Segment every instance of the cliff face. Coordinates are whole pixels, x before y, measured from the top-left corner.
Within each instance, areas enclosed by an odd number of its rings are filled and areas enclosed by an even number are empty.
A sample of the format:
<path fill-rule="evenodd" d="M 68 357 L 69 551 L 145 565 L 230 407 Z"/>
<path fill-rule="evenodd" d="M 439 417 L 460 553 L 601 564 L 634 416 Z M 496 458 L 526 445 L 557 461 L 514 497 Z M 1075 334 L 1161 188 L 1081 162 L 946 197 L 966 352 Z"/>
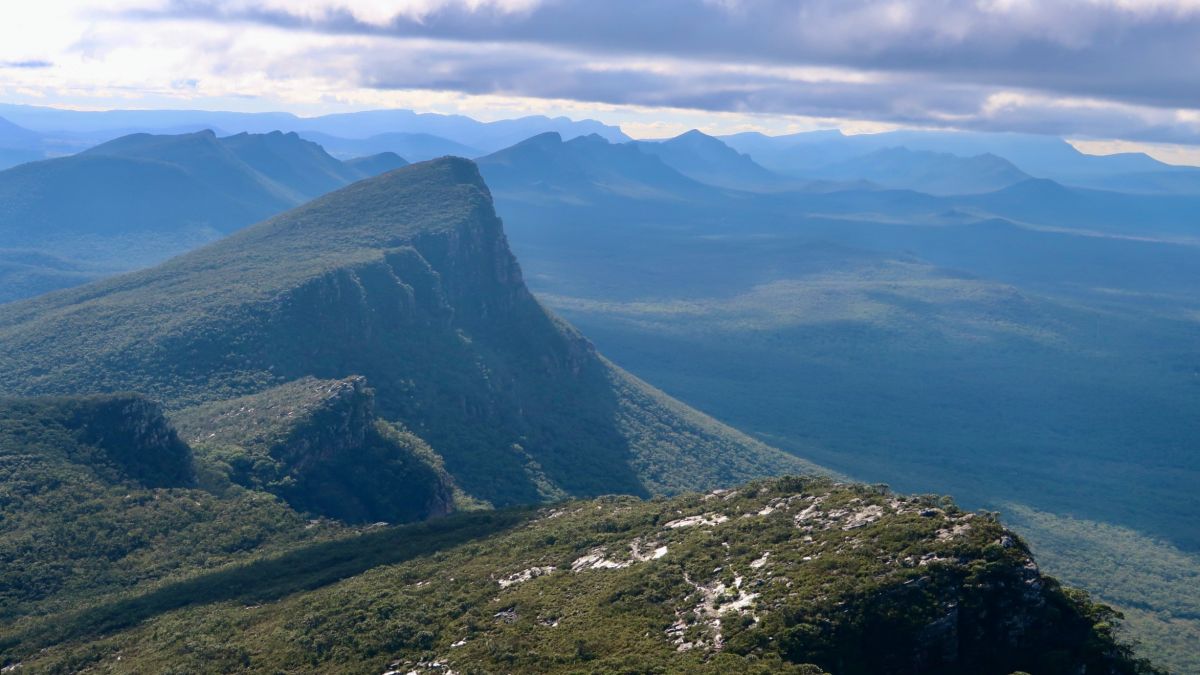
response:
<path fill-rule="evenodd" d="M 374 396 L 362 376 L 333 381 L 306 378 L 257 394 L 181 411 L 174 416 L 202 459 L 215 464 L 232 482 L 247 488 L 275 493 L 299 511 L 354 522 L 406 522 L 444 515 L 455 509 L 453 484 L 441 465 L 441 460 L 420 438 L 377 419 L 374 408 Z"/>

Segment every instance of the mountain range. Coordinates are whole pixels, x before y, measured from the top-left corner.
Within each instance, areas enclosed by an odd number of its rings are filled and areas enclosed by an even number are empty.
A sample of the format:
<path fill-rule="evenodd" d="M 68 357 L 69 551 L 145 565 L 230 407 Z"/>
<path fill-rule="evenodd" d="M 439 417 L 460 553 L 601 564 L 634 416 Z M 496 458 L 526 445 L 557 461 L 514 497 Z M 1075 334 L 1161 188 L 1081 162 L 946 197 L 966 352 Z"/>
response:
<path fill-rule="evenodd" d="M 775 136 L 749 132 L 720 137 L 731 147 L 748 154 L 765 167 L 785 174 L 804 176 L 884 150 L 902 148 L 912 151 L 946 154 L 965 159 L 987 155 L 1003 158 L 1027 174 L 1076 186 L 1156 194 L 1197 194 L 1200 190 L 1200 169 L 1166 164 L 1140 152 L 1098 156 L 1085 154 L 1061 138 L 1031 134 L 909 130 L 869 134 L 846 135 L 836 129 Z"/>
<path fill-rule="evenodd" d="M 1153 672 L 1116 641 L 1111 611 L 1041 575 L 1024 544 L 989 515 L 964 512 L 947 499 L 903 497 L 879 486 L 849 485 L 811 476 L 818 468 L 752 440 L 665 396 L 604 360 L 577 332 L 541 307 L 525 287 L 479 172 L 467 159 L 440 159 L 363 180 L 159 266 L 0 308 L 0 377 L 11 398 L 0 401 L 4 613 L 0 652 L 6 667 L 55 670 L 193 667 L 208 670 L 438 668 L 559 670 L 680 667 L 683 662 L 715 672 L 753 668 L 802 673 L 1012 670 Z M 788 471 L 811 475 L 651 502 L 636 498 L 724 485 Z M 228 609 L 254 622 L 223 638 L 212 626 Z M 534 510 L 520 504 L 612 493 L 628 494 Z M 366 601 L 369 620 L 352 607 Z"/>
<path fill-rule="evenodd" d="M 448 157 L 405 167 L 394 148 L 454 149 L 440 137 L 393 130 L 408 114 L 329 118 L 342 159 L 304 137 L 326 132 L 132 134 L 76 155 L 0 171 L 0 203 L 13 206 L 0 257 L 12 270 L 50 270 L 64 287 L 133 267 L 146 268 L 0 306 L 0 384 L 13 399 L 0 402 L 5 573 L 0 579 L 9 624 L 0 633 L 3 665 L 65 670 L 224 664 L 221 669 L 324 670 L 334 663 L 388 671 L 654 669 L 691 662 L 695 669 L 830 672 L 1150 672 L 1119 644 L 1115 615 L 1040 573 L 1021 537 L 946 500 L 809 477 L 729 486 L 769 475 L 838 473 L 918 492 L 956 492 L 968 505 L 1004 509 L 1058 573 L 1121 606 L 1150 654 L 1187 669 L 1186 643 L 1200 632 L 1188 481 L 1197 468 L 1185 449 L 1194 430 L 1194 290 L 1200 289 L 1190 197 L 1089 189 L 1041 178 L 1011 157 L 888 145 L 794 171 L 695 131 L 659 143 L 551 130 L 497 150 L 474 138 L 479 163 Z M 185 126 L 201 119 L 133 113 L 85 122 L 104 125 L 135 118 Z M 1088 178 L 1111 180 L 1151 165 L 1129 157 Z M 752 433 L 736 432 L 638 378 Z M 489 139 L 527 127 L 474 124 Z M 525 504 L 599 498 L 537 511 Z M 231 116 L 218 121 L 269 124 L 276 118 Z M 582 327 L 594 344 L 540 302 Z"/>
<path fill-rule="evenodd" d="M 333 154 L 343 159 L 392 151 L 416 161 L 451 154 L 469 156 L 496 151 L 539 133 L 556 132 L 568 138 L 595 133 L 617 143 L 630 140 L 620 129 L 591 120 L 576 121 L 563 117 L 532 116 L 483 122 L 464 116 L 414 112 L 407 110 L 376 110 L 304 118 L 288 113 L 243 113 L 218 111 L 146 110 L 81 111 L 0 103 L 0 162 L 0 169 L 22 162 L 73 153 L 118 137 L 135 133 L 174 135 L 211 129 L 225 135 L 241 133 L 262 134 L 274 131 L 297 132 L 325 146 Z"/>
<path fill-rule="evenodd" d="M 407 164 L 400 156 L 385 154 L 348 162 L 336 160 L 315 144 L 291 134 L 236 135 L 219 139 L 211 130 L 192 134 L 165 136 L 142 134 L 126 136 L 71 156 L 25 164 L 0 173 L 0 249 L 5 251 L 0 268 L 0 301 L 17 299 L 106 274 L 143 267 L 194 247 L 347 184 Z"/>

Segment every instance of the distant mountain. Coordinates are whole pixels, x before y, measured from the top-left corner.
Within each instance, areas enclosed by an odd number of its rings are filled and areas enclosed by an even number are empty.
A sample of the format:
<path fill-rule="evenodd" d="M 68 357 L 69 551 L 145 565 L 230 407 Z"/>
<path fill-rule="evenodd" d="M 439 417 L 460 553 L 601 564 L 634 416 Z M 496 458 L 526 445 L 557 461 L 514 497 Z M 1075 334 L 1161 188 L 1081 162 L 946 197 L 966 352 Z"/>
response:
<path fill-rule="evenodd" d="M 899 147 L 880 150 L 814 170 L 811 175 L 822 179 L 847 181 L 855 179 L 869 181 L 888 188 L 908 189 L 935 195 L 971 194 L 989 192 L 1004 188 L 1031 178 L 1010 162 L 993 154 L 986 154 L 969 157 L 960 157 L 952 154 L 910 150 L 906 148 Z"/>
<path fill-rule="evenodd" d="M 0 116 L 0 148 L 26 149 L 39 147 L 41 138 L 39 134 L 19 126 Z"/>
<path fill-rule="evenodd" d="M 393 152 L 382 152 L 374 155 L 353 158 L 345 161 L 346 166 L 366 177 L 382 174 L 409 164 L 407 160 Z"/>
<path fill-rule="evenodd" d="M 243 134 L 220 139 L 211 131 L 171 136 L 137 134 L 110 141 L 76 155 L 26 164 L 0 172 L 0 249 L 30 251 L 26 257 L 8 256 L 9 265 L 24 264 L 27 282 L 0 295 L 2 301 L 63 286 L 80 277 L 64 276 L 52 268 L 39 272 L 39 256 L 47 255 L 68 261 L 78 271 L 95 276 L 151 264 L 347 184 L 403 164 L 399 157 L 384 157 L 350 164 L 333 159 L 318 146 L 291 133 Z"/>
<path fill-rule="evenodd" d="M 1181 170 L 1173 167 L 1172 170 L 1141 171 L 1097 177 L 1079 182 L 1083 185 L 1096 189 L 1143 194 L 1174 195 L 1200 195 L 1200 170 Z"/>
<path fill-rule="evenodd" d="M 363 139 L 353 138 L 343 138 L 313 131 L 304 131 L 303 137 L 318 143 L 334 156 L 343 159 L 384 152 L 393 152 L 413 162 L 425 161 L 445 156 L 456 156 L 468 158 L 477 157 L 486 153 L 475 148 L 430 134 L 397 132 L 380 134 Z"/>
<path fill-rule="evenodd" d="M 377 110 L 303 118 L 287 113 L 240 113 L 215 111 L 159 110 L 116 110 L 99 112 L 79 111 L 0 103 L 0 115 L 17 124 L 33 130 L 90 134 L 97 142 L 131 130 L 161 132 L 166 129 L 218 127 L 229 132 L 264 133 L 275 130 L 319 133 L 346 139 L 365 139 L 382 134 L 400 133 L 431 135 L 486 153 L 498 150 L 540 133 L 557 132 L 567 138 L 596 134 L 615 142 L 629 141 L 628 137 L 618 128 L 592 120 L 573 120 L 563 117 L 532 116 L 489 122 L 481 122 L 465 116 L 414 112 L 410 110 Z M 396 147 L 373 147 L 350 154 L 372 154 L 387 150 L 408 156 Z"/>
<path fill-rule="evenodd" d="M 873 134 L 845 135 L 835 129 L 771 137 L 755 132 L 736 134 L 720 138 L 733 148 L 746 153 L 767 168 L 789 174 L 807 174 L 817 169 L 844 162 L 887 148 L 902 147 L 915 151 L 949 154 L 964 158 L 988 154 L 1004 158 L 1029 175 L 1080 186 L 1119 189 L 1120 176 L 1162 172 L 1200 177 L 1200 168 L 1167 165 L 1141 153 L 1129 153 L 1101 156 L 1084 154 L 1062 138 L 1030 134 L 947 131 L 898 131 Z"/>
<path fill-rule="evenodd" d="M 45 152 L 40 135 L 27 129 L 20 127 L 5 119 L 0 116 L 0 170 L 23 163 L 44 158 Z"/>
<path fill-rule="evenodd" d="M 414 112 L 407 110 L 379 110 L 353 113 L 335 114 L 300 120 L 294 128 L 300 131 L 316 131 L 345 138 L 363 138 L 399 132 L 410 134 L 425 134 L 445 139 L 485 152 L 492 152 L 507 147 L 538 134 L 552 132 L 557 133 L 567 139 L 590 135 L 597 135 L 611 142 L 622 142 L 630 140 L 620 129 L 592 120 L 573 120 L 563 117 L 532 116 L 488 122 L 481 122 L 465 116 Z"/>
<path fill-rule="evenodd" d="M 796 186 L 797 181 L 788 179 L 762 167 L 747 155 L 738 152 L 719 140 L 696 130 L 692 130 L 674 138 L 661 141 L 637 141 L 636 146 L 644 152 L 658 157 L 666 164 L 688 177 L 700 182 L 726 188 L 752 190 L 770 190 Z"/>
<path fill-rule="evenodd" d="M 555 194 L 570 200 L 609 198 L 680 200 L 688 197 L 705 198 L 713 192 L 713 188 L 685 176 L 657 156 L 643 151 L 640 144 L 614 144 L 598 136 L 588 136 L 565 141 L 559 133 L 545 133 L 478 160 L 480 168 L 492 188 L 501 191 L 511 190 L 528 193 L 527 186 L 535 186 L 543 198 L 554 198 Z"/>
<path fill-rule="evenodd" d="M 13 395 L 138 390 L 177 408 L 252 394 L 305 376 L 327 379 L 366 376 L 382 419 L 402 423 L 444 457 L 446 469 L 467 493 L 497 504 L 616 492 L 643 494 L 722 484 L 764 474 L 813 469 L 810 465 L 762 445 L 672 401 L 599 357 L 582 337 L 543 310 L 524 285 L 492 207 L 490 193 L 472 162 L 447 158 L 408 167 L 351 186 L 155 268 L 0 307 L 0 385 Z"/>
<path fill-rule="evenodd" d="M 1200 243 L 1200 231 L 1194 214 L 1200 213 L 1200 195 L 1162 195 L 1130 194 L 1065 186 L 1047 179 L 1030 179 L 992 193 L 962 197 L 956 201 L 1011 219 L 1052 228 L 1064 228 L 1137 237 L 1160 237 Z"/>
<path fill-rule="evenodd" d="M 290 190 L 298 204 L 371 175 L 332 157 L 318 144 L 304 140 L 294 133 L 271 132 L 260 136 L 244 133 L 220 139 L 221 144 L 230 150 L 236 157 L 273 182 Z"/>

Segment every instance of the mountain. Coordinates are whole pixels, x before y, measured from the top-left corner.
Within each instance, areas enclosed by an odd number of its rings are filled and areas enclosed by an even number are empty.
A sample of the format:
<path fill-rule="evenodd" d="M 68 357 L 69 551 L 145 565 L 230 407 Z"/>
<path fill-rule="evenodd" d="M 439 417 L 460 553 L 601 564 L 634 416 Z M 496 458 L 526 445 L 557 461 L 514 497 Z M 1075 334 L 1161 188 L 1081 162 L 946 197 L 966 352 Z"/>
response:
<path fill-rule="evenodd" d="M 875 151 L 859 157 L 824 167 L 814 172 L 819 178 L 837 180 L 865 180 L 888 188 L 913 190 L 936 195 L 970 194 L 992 192 L 1031 178 L 1006 160 L 991 153 L 969 157 L 925 151 L 914 151 L 901 147 Z"/>
<path fill-rule="evenodd" d="M 900 147 L 913 151 L 955 155 L 963 159 L 990 154 L 1007 160 L 1020 170 L 1032 176 L 1084 187 L 1121 190 L 1124 183 L 1132 185 L 1131 191 L 1169 192 L 1179 194 L 1194 194 L 1200 168 L 1168 165 L 1139 152 L 1108 155 L 1087 155 L 1061 138 L 1034 134 L 907 130 L 872 134 L 845 135 L 836 129 L 768 137 L 755 131 L 720 137 L 730 146 L 749 155 L 768 169 L 792 175 L 808 175 L 825 167 L 850 161 L 881 150 Z M 1146 178 L 1155 174 L 1170 174 L 1172 178 Z M 1146 190 L 1146 182 L 1154 189 Z"/>
<path fill-rule="evenodd" d="M 464 116 L 414 112 L 409 110 L 378 110 L 336 114 L 302 120 L 295 128 L 301 131 L 316 131 L 347 138 L 362 138 L 398 132 L 413 134 L 427 134 L 487 152 L 499 150 L 541 133 L 557 133 L 568 139 L 582 136 L 597 135 L 611 142 L 622 142 L 630 140 L 619 128 L 588 119 L 574 120 L 564 117 L 533 116 L 484 122 Z"/>
<path fill-rule="evenodd" d="M 1114 612 L 1042 575 L 1024 543 L 987 514 L 963 512 L 947 499 L 899 497 L 880 487 L 838 485 L 816 480 L 786 479 L 749 484 L 742 489 L 651 501 L 616 496 L 531 511 L 468 514 L 432 523 L 377 530 L 318 544 L 300 544 L 286 553 L 137 591 L 117 602 L 96 603 L 80 614 L 48 617 L 7 632 L 9 663 L 33 670 L 283 672 L 528 672 L 867 673 L 1153 673 L 1152 667 L 1135 659 L 1114 637 Z M 315 575 L 312 559 L 345 569 L 345 577 Z"/>
<path fill-rule="evenodd" d="M 0 170 L 23 163 L 44 158 L 45 153 L 40 135 L 0 117 Z"/>
<path fill-rule="evenodd" d="M 0 147 L 11 148 L 29 148 L 36 147 L 40 141 L 40 136 L 34 132 L 19 126 L 0 116 Z"/>
<path fill-rule="evenodd" d="M 392 152 L 385 151 L 378 154 L 353 158 L 345 161 L 346 166 L 364 177 L 368 177 L 382 174 L 395 169 L 406 166 L 410 163 L 402 157 Z"/>
<path fill-rule="evenodd" d="M 380 134 L 366 138 L 343 138 L 313 131 L 304 131 L 303 137 L 318 143 L 334 156 L 344 159 L 376 153 L 393 152 L 414 162 L 424 161 L 445 156 L 455 156 L 471 158 L 486 154 L 475 148 L 430 134 L 397 132 Z"/>
<path fill-rule="evenodd" d="M 630 140 L 619 128 L 591 120 L 576 120 L 535 116 L 484 122 L 464 116 L 414 112 L 410 110 L 376 110 L 303 118 L 287 113 L 241 113 L 220 111 L 142 110 L 80 111 L 0 103 L 0 115 L 21 126 L 39 132 L 53 132 L 86 136 L 98 142 L 135 131 L 164 133 L 168 130 L 214 128 L 231 132 L 266 133 L 274 130 L 318 133 L 345 139 L 367 139 L 374 136 L 396 133 L 429 135 L 486 153 L 498 150 L 540 133 L 557 132 L 567 138 L 596 134 L 616 143 Z M 373 147 L 350 154 L 372 154 L 389 149 L 407 157 L 395 147 Z"/>
<path fill-rule="evenodd" d="M 292 134 L 238 135 L 219 139 L 212 131 L 170 136 L 137 134 L 110 141 L 76 155 L 22 165 L 0 173 L 0 248 L 10 249 L 8 274 L 21 275 L 23 284 L 8 286 L 0 293 L 1 302 L 73 284 L 78 281 L 154 263 L 337 188 L 404 163 L 400 158 L 381 158 L 350 164 L 332 158 L 317 145 Z M 65 275 L 61 266 L 42 264 L 47 256 L 66 261 L 70 269 Z"/>
<path fill-rule="evenodd" d="M 617 492 L 644 494 L 721 484 L 760 475 L 814 467 L 764 446 L 670 400 L 598 356 L 587 341 L 544 310 L 528 292 L 493 210 L 491 197 L 474 164 L 466 160 L 444 159 L 412 166 L 360 182 L 157 267 L 0 308 L 0 381 L 9 393 L 22 395 L 137 390 L 174 409 L 256 393 L 300 378 L 337 379 L 360 374 L 374 389 L 381 418 L 404 425 L 444 456 L 446 469 L 468 494 L 500 505 L 563 496 Z"/>
<path fill-rule="evenodd" d="M 534 137 L 503 150 L 479 159 L 478 163 L 490 186 L 499 191 L 515 189 L 528 193 L 527 186 L 535 186 L 538 191 L 548 198 L 559 195 L 568 200 L 590 199 L 678 200 L 690 197 L 707 200 L 713 188 L 685 176 L 654 155 L 642 151 L 641 144 L 614 144 L 598 136 L 588 136 L 565 141 L 559 133 L 546 133 Z"/>
<path fill-rule="evenodd" d="M 637 147 L 645 153 L 659 157 L 664 163 L 688 177 L 700 182 L 726 188 L 756 190 L 782 189 L 797 183 L 765 169 L 747 155 L 738 152 L 719 140 L 696 130 L 692 130 L 674 138 L 661 141 L 644 141 L 636 142 Z"/>
<path fill-rule="evenodd" d="M 1133 237 L 1152 238 L 1194 242 L 1200 241 L 1200 231 L 1192 214 L 1200 213 L 1200 195 L 1173 194 L 1167 195 L 1133 194 L 1066 186 L 1047 179 L 1029 179 L 994 192 L 961 198 L 958 202 L 1010 219 L 1052 228 L 1066 228 L 1090 232 L 1101 232 Z"/>

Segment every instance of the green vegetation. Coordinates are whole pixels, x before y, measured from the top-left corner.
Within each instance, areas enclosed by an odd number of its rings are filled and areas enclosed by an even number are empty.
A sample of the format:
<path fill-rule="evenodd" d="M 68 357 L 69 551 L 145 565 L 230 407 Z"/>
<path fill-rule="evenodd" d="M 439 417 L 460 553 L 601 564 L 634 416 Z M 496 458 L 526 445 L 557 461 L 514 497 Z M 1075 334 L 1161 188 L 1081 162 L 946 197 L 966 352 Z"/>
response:
<path fill-rule="evenodd" d="M 306 378 L 256 394 L 178 412 L 174 421 L 191 441 L 201 459 L 232 484 L 277 495 L 298 511 L 334 518 L 346 522 L 409 522 L 446 514 L 455 507 L 455 489 L 438 456 L 420 438 L 375 418 L 373 396 L 362 377 L 328 382 Z M 467 501 L 460 491 L 459 502 Z"/>
<path fill-rule="evenodd" d="M 1098 594 L 1102 600 L 1120 608 L 1126 617 L 1126 635 L 1141 643 L 1141 652 L 1154 657 L 1155 663 L 1176 673 L 1200 673 L 1200 653 L 1195 649 L 1200 642 L 1200 595 L 1196 590 L 1200 583 L 1200 556 L 1179 549 L 1166 542 L 1148 537 L 1129 528 L 1048 513 L 1017 504 L 1004 504 L 1004 515 L 1009 524 L 1025 534 L 1043 568 L 1063 578 L 1065 582 L 1079 587 L 1102 589 Z"/>
<path fill-rule="evenodd" d="M 151 672 L 438 672 L 682 672 L 995 673 L 1152 672 L 1113 641 L 1116 615 L 1038 574 L 1022 544 L 988 515 L 962 512 L 945 499 L 898 497 L 883 489 L 808 479 L 782 479 L 704 495 L 649 501 L 623 497 L 560 504 L 534 513 L 525 511 L 480 512 L 323 543 L 126 598 L 84 613 L 52 618 L 10 637 L 6 658 L 38 672 Z"/>
<path fill-rule="evenodd" d="M 69 610 L 133 588 L 146 588 L 191 571 L 216 568 L 289 543 L 319 539 L 338 529 L 327 523 L 311 523 L 269 495 L 236 489 L 219 496 L 197 486 L 190 449 L 180 441 L 155 405 L 131 394 L 68 399 L 0 400 L 0 623 L 13 625 L 19 618 Z"/>

